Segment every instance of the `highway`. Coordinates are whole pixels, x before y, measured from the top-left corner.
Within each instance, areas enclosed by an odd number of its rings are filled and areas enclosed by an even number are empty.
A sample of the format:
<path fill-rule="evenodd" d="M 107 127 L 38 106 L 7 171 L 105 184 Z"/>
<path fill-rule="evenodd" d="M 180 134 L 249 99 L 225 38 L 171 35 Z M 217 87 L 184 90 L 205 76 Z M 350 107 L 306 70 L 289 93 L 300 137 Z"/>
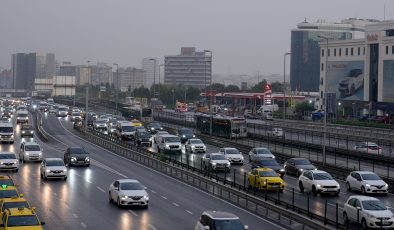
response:
<path fill-rule="evenodd" d="M 256 216 L 242 209 L 155 171 L 114 154 L 102 148 L 88 142 L 78 137 L 72 128 L 72 124 L 64 120 L 60 120 L 53 115 L 47 115 L 44 119 L 43 127 L 49 137 L 49 142 L 43 142 L 37 139 L 43 149 L 43 157 L 63 157 L 64 150 L 69 146 L 82 146 L 91 154 L 92 164 L 89 168 L 77 167 L 69 168 L 67 181 L 50 180 L 44 183 L 39 177 L 39 163 L 25 163 L 18 173 L 11 173 L 19 185 L 20 191 L 25 194 L 27 199 L 33 201 L 33 206 L 36 206 L 41 219 L 46 221 L 46 229 L 174 229 L 193 229 L 201 213 L 205 210 L 222 210 L 231 212 L 240 217 L 244 224 L 248 225 L 250 229 L 283 229 L 269 221 Z M 147 186 L 150 197 L 150 206 L 148 210 L 137 208 L 118 208 L 108 202 L 108 185 L 118 178 L 135 178 Z M 10 150 L 17 150 L 21 140 L 19 138 L 14 145 L 1 145 L 3 151 Z"/>
<path fill-rule="evenodd" d="M 335 204 L 338 203 L 340 212 L 339 215 L 339 219 L 342 220 L 342 213 L 341 211 L 344 203 L 350 195 L 358 194 L 356 193 L 346 191 L 345 183 L 342 181 L 338 181 L 342 187 L 340 197 L 322 196 L 324 197 L 319 196 L 315 197 L 312 195 L 309 196 L 310 200 L 310 210 L 320 215 L 324 215 L 325 198 L 328 202 L 328 217 L 335 220 Z M 279 194 L 281 200 L 290 203 L 292 202 L 292 192 L 295 191 L 294 196 L 295 203 L 297 207 L 301 207 L 307 210 L 307 195 L 299 193 L 298 184 L 298 179 L 292 176 L 285 175 L 286 190 L 283 194 Z M 183 147 L 182 155 L 173 155 L 176 159 L 181 160 L 185 163 L 189 162 L 190 165 L 199 168 L 201 167 L 201 160 L 202 154 L 186 154 Z M 244 172 L 249 172 L 251 168 L 249 163 L 246 160 L 244 166 L 236 165 L 231 168 L 236 170 L 236 181 L 241 184 L 243 183 Z M 394 203 L 394 196 L 390 194 L 386 197 L 379 197 L 389 208 L 393 210 L 392 204 Z M 72 123 L 64 120 L 60 120 L 63 127 L 71 132 L 75 132 L 72 127 Z M 215 146 L 207 145 L 207 152 L 218 152 L 219 147 Z M 227 173 L 226 175 L 228 180 L 233 180 L 233 173 Z M 274 192 L 269 192 L 269 196 L 277 197 L 278 194 Z M 152 152 L 157 150 L 155 145 L 149 148 Z M 219 172 L 217 176 L 223 177 L 225 176 L 223 172 Z M 219 146 L 222 147 L 232 147 L 230 146 Z M 244 159 L 247 159 L 246 155 Z M 265 194 L 262 191 L 261 194 Z"/>

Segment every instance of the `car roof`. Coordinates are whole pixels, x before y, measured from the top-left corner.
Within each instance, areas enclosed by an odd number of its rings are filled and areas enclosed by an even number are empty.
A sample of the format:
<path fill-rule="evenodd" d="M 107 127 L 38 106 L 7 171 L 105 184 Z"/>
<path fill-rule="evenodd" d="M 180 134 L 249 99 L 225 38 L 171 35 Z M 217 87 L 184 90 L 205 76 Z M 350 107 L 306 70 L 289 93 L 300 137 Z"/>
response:
<path fill-rule="evenodd" d="M 257 168 L 254 170 L 261 171 L 275 171 L 273 169 L 265 167 L 259 167 L 261 168 Z"/>
<path fill-rule="evenodd" d="M 352 195 L 354 196 L 349 196 L 348 200 L 349 199 L 354 198 L 358 199 L 362 201 L 371 200 L 380 200 L 374 197 L 367 196 L 357 195 Z"/>
<path fill-rule="evenodd" d="M 0 175 L 0 181 L 3 180 L 7 179 L 11 179 L 12 181 L 12 178 L 10 176 L 6 175 Z"/>
<path fill-rule="evenodd" d="M 118 179 L 120 180 L 116 180 L 119 181 L 120 183 L 133 182 L 131 183 L 136 183 L 136 182 L 140 183 L 138 180 L 134 179 Z"/>
<path fill-rule="evenodd" d="M 63 161 L 63 159 L 59 158 L 45 158 L 46 161 Z"/>
<path fill-rule="evenodd" d="M 213 219 L 239 219 L 239 217 L 237 217 L 237 216 L 233 214 L 228 212 L 218 211 L 205 211 L 204 210 L 203 215 L 206 215 L 212 218 Z"/>
<path fill-rule="evenodd" d="M 9 212 L 11 216 L 30 215 L 37 215 L 31 210 L 33 209 L 25 208 L 10 208 L 6 210 L 10 211 Z"/>
<path fill-rule="evenodd" d="M 2 198 L 2 199 L 4 203 L 9 202 L 27 202 L 26 198 L 22 197 L 13 197 L 9 198 Z"/>
<path fill-rule="evenodd" d="M 328 173 L 326 171 L 320 170 L 307 170 L 305 171 L 309 171 L 315 174 L 316 173 Z"/>
<path fill-rule="evenodd" d="M 13 152 L 0 152 L 0 154 L 16 154 Z"/>
<path fill-rule="evenodd" d="M 376 174 L 374 172 L 368 171 L 352 171 L 354 172 L 350 172 L 353 173 L 366 174 Z"/>
<path fill-rule="evenodd" d="M 30 142 L 25 142 L 21 144 L 28 145 L 40 145 L 38 143 L 33 141 L 28 141 Z"/>

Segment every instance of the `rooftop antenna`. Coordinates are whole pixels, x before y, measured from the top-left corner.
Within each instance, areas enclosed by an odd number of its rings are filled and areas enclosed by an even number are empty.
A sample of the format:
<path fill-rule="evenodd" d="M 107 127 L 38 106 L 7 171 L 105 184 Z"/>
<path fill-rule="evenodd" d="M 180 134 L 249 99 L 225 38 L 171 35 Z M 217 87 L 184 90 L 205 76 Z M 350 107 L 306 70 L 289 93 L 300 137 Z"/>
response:
<path fill-rule="evenodd" d="M 305 17 L 304 21 L 306 24 L 307 20 L 306 17 Z"/>

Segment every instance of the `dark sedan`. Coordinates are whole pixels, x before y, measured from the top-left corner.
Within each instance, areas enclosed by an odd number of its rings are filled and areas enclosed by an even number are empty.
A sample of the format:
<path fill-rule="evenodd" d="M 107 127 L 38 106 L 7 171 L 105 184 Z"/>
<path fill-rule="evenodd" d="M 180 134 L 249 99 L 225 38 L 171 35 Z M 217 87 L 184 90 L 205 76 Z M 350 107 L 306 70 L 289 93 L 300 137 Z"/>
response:
<path fill-rule="evenodd" d="M 71 147 L 67 149 L 64 155 L 64 161 L 66 165 L 71 166 L 73 165 L 76 166 L 80 165 L 89 167 L 90 165 L 90 159 L 89 154 L 84 148 L 78 147 Z"/>
<path fill-rule="evenodd" d="M 192 138 L 195 138 L 196 137 L 192 130 L 188 128 L 180 128 L 182 129 L 178 129 L 177 134 L 178 132 L 178 136 L 181 138 L 181 142 L 184 143 L 188 140 Z"/>
<path fill-rule="evenodd" d="M 282 165 L 279 164 L 276 160 L 271 158 L 261 159 L 255 158 L 251 163 L 251 165 L 252 169 L 257 168 L 271 168 L 283 178 L 285 171 Z"/>
<path fill-rule="evenodd" d="M 286 161 L 284 165 L 286 174 L 292 174 L 298 176 L 304 171 L 307 170 L 315 170 L 316 168 L 308 159 L 302 158 L 292 158 L 287 161 Z"/>

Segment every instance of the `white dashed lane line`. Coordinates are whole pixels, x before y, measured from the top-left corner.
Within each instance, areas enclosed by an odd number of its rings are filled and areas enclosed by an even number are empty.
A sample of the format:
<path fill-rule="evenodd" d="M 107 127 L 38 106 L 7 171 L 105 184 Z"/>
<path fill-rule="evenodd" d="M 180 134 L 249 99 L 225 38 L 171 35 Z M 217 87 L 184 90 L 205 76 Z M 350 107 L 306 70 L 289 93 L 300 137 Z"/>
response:
<path fill-rule="evenodd" d="M 156 230 L 157 230 L 153 225 L 149 224 L 147 225 L 151 228 L 149 229 Z"/>
<path fill-rule="evenodd" d="M 173 203 L 174 206 L 179 207 L 179 204 L 175 203 Z"/>
<path fill-rule="evenodd" d="M 185 211 L 191 215 L 193 215 L 193 213 L 191 211 L 187 210 Z"/>
<path fill-rule="evenodd" d="M 167 197 L 163 196 L 160 196 L 164 199 L 167 200 Z"/>
<path fill-rule="evenodd" d="M 80 223 L 83 228 L 87 228 L 87 225 L 83 222 Z"/>
<path fill-rule="evenodd" d="M 136 217 L 138 217 L 138 214 L 131 210 L 128 210 L 129 212 L 130 213 Z"/>
<path fill-rule="evenodd" d="M 97 189 L 104 193 L 105 193 L 105 189 L 104 191 L 101 187 L 96 186 Z"/>
<path fill-rule="evenodd" d="M 73 213 L 73 215 L 75 218 L 79 218 L 77 214 Z"/>
<path fill-rule="evenodd" d="M 149 190 L 153 193 L 156 194 L 156 191 L 152 190 Z"/>

